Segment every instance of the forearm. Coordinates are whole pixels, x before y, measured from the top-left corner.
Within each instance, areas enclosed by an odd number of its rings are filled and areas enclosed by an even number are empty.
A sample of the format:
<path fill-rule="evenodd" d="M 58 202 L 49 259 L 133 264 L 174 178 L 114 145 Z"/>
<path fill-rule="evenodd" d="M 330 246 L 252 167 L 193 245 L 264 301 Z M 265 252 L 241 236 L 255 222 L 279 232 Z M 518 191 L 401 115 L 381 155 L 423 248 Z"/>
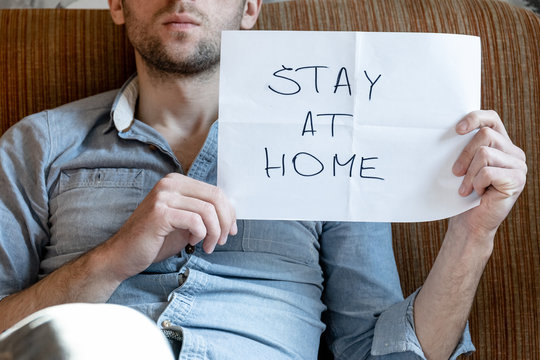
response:
<path fill-rule="evenodd" d="M 102 245 L 60 268 L 45 278 L 28 288 L 5 298 L 0 301 L 0 333 L 10 327 L 23 318 L 37 311 L 46 307 L 65 303 L 82 302 L 98 303 L 107 301 L 121 282 L 118 276 L 110 269 L 111 259 L 106 245 Z"/>
<path fill-rule="evenodd" d="M 448 359 L 462 335 L 483 271 L 492 251 L 494 233 L 478 235 L 473 235 L 464 229 L 457 226 L 452 226 L 452 221 L 436 260 L 427 278 L 414 303 L 414 319 L 416 332 L 425 354 L 428 359 Z"/>

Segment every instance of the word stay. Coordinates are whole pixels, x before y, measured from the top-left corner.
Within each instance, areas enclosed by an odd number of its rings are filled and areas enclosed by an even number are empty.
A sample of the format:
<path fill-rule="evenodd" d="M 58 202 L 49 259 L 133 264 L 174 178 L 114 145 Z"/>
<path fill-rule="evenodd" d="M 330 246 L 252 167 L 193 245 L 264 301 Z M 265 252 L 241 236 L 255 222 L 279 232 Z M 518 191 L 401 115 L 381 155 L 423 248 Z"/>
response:
<path fill-rule="evenodd" d="M 316 93 L 320 93 L 320 77 L 319 73 L 322 69 L 327 70 L 331 67 L 324 65 L 311 65 L 294 68 L 281 65 L 281 68 L 277 70 L 273 73 L 273 77 L 274 82 L 267 86 L 271 91 L 278 94 L 287 96 L 294 95 L 306 90 L 307 84 L 301 84 L 301 80 L 294 74 L 300 71 L 313 71 L 313 89 Z M 346 91 L 345 94 L 352 97 L 352 86 L 350 81 L 349 72 L 346 67 L 342 66 L 337 72 L 333 85 L 329 85 L 333 88 L 333 93 L 336 94 L 342 88 Z M 363 71 L 365 77 L 369 83 L 369 93 L 368 98 L 371 101 L 375 84 L 378 82 L 382 75 L 370 76 L 366 70 Z"/>

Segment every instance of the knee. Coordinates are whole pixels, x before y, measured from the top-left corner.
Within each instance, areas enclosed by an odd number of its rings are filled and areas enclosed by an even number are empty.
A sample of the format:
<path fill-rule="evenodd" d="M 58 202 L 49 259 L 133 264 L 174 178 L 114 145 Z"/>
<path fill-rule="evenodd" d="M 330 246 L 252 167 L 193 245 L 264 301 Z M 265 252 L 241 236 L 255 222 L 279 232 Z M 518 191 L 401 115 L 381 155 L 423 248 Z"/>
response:
<path fill-rule="evenodd" d="M 67 304 L 48 308 L 31 315 L 12 328 L 7 330 L 0 338 L 0 360 L 17 359 L 25 360 L 38 359 L 112 359 L 125 358 L 138 359 L 159 358 L 168 359 L 172 358 L 171 351 L 167 341 L 152 321 L 138 311 L 123 306 L 107 304 Z"/>

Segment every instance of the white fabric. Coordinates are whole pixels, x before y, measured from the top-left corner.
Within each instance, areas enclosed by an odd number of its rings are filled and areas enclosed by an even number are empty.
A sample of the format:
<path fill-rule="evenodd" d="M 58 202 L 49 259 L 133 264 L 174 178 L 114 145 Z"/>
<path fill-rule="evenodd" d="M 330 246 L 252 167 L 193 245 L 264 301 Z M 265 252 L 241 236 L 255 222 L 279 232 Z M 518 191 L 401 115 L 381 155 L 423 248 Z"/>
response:
<path fill-rule="evenodd" d="M 172 351 L 167 340 L 155 324 L 145 316 L 137 311 L 127 307 L 109 304 L 84 304 L 78 303 L 50 307 L 30 315 L 0 335 L 0 343 L 11 336 L 18 336 L 18 330 L 36 329 L 42 325 L 46 325 L 55 331 L 49 331 L 47 336 L 37 343 L 29 343 L 28 346 L 39 346 L 47 341 L 56 341 L 62 354 L 55 354 L 41 353 L 39 359 L 46 359 L 101 360 L 116 359 L 168 359 L 173 359 Z M 18 358 L 17 354 L 13 354 L 8 350 L 2 350 L 0 345 L 0 359 L 14 359 Z M 24 334 L 28 331 L 19 331 Z"/>

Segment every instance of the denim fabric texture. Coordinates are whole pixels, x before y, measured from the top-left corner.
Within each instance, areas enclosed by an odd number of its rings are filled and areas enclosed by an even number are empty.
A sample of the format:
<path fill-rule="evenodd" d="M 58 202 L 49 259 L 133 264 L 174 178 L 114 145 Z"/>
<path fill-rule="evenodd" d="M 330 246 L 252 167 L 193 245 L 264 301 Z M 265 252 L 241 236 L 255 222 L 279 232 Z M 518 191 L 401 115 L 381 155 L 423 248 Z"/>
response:
<path fill-rule="evenodd" d="M 128 306 L 144 313 L 160 326 L 181 327 L 184 336 L 180 359 L 316 359 L 321 334 L 328 324 L 328 342 L 337 359 L 415 359 L 424 357 L 414 330 L 412 311 L 415 294 L 403 299 L 392 248 L 390 224 L 376 223 L 274 221 L 238 221 L 238 233 L 211 254 L 204 253 L 199 243 L 192 255 L 185 252 L 149 267 L 142 273 L 123 282 L 109 299 L 110 303 Z M 110 238 L 124 223 L 156 182 L 170 172 L 185 173 L 167 143 L 157 131 L 133 117 L 138 91 L 137 77 L 132 77 L 120 91 L 112 91 L 27 117 L 5 133 L 0 144 L 0 298 L 24 289 L 70 261 Z M 217 170 L 217 121 L 212 127 L 203 147 L 187 175 L 195 179 L 215 185 Z M 452 358 L 474 349 L 467 329 Z"/>

